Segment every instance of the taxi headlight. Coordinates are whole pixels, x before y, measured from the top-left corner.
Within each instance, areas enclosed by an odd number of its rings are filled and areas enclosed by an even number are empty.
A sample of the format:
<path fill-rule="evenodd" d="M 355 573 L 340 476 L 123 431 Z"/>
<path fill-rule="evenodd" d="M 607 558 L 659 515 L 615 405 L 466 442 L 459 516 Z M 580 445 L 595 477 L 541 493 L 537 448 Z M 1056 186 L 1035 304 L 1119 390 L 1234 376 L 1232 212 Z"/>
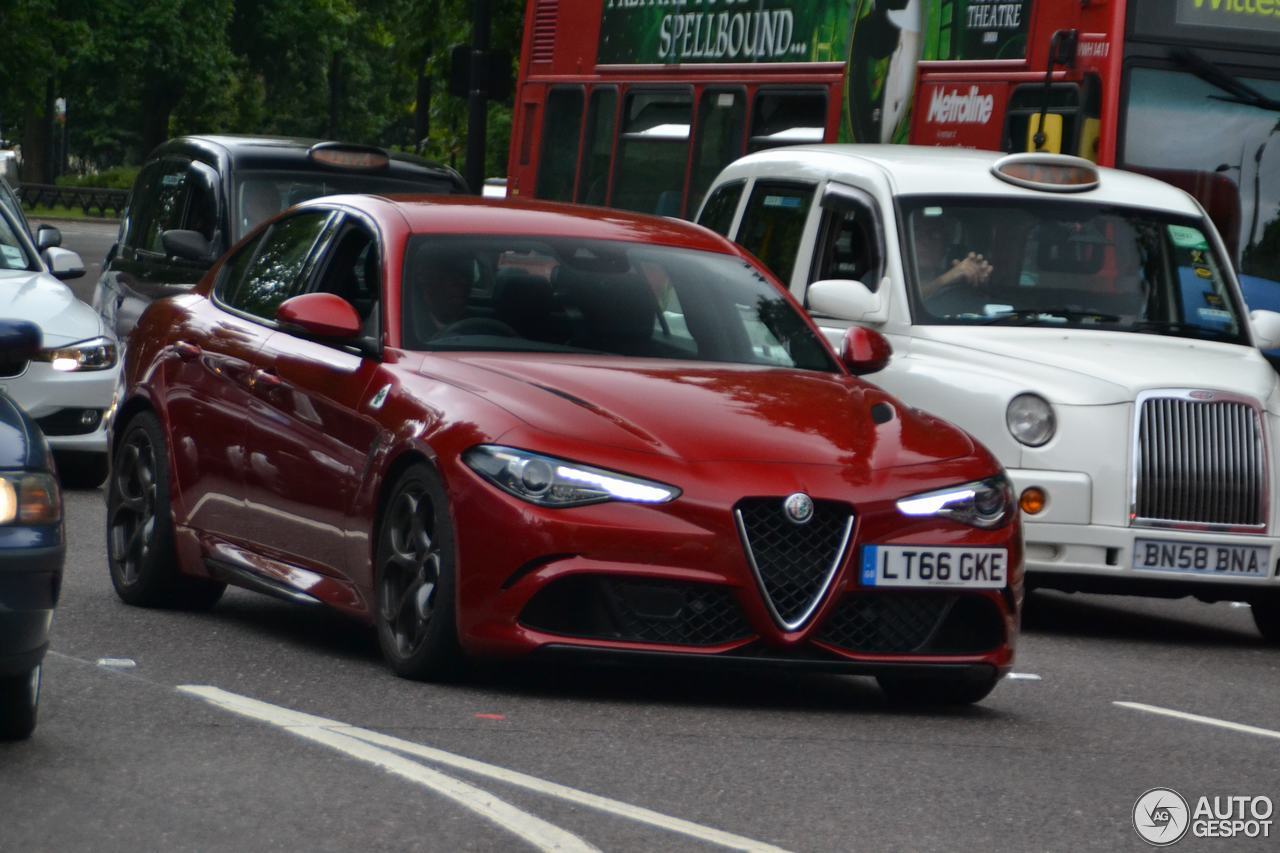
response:
<path fill-rule="evenodd" d="M 1036 394 L 1024 393 L 1013 398 L 1008 405 L 1006 413 L 1006 422 L 1011 435 L 1022 444 L 1033 447 L 1040 447 L 1053 438 L 1056 430 L 1056 421 L 1052 407 L 1045 399 Z"/>
<path fill-rule="evenodd" d="M 52 475 L 41 473 L 19 473 L 0 474 L 0 525 L 16 524 L 41 525 L 55 524 L 61 520 L 61 499 L 58 483 Z"/>
<path fill-rule="evenodd" d="M 53 370 L 66 372 L 77 371 L 106 370 L 116 365 L 118 356 L 116 343 L 104 336 L 92 339 L 41 351 L 34 360 L 50 363 Z"/>
<path fill-rule="evenodd" d="M 665 503 L 679 496 L 680 490 L 670 486 L 529 451 L 509 447 L 481 445 L 466 452 L 462 457 L 467 465 L 487 480 L 508 493 L 534 504 L 550 507 L 571 507 L 614 500 L 641 503 Z"/>
<path fill-rule="evenodd" d="M 1014 499 L 1012 486 L 1004 474 L 995 477 L 916 495 L 898 500 L 897 507 L 902 514 L 915 517 L 944 517 L 976 528 L 991 529 L 1001 526 L 1013 515 Z"/>

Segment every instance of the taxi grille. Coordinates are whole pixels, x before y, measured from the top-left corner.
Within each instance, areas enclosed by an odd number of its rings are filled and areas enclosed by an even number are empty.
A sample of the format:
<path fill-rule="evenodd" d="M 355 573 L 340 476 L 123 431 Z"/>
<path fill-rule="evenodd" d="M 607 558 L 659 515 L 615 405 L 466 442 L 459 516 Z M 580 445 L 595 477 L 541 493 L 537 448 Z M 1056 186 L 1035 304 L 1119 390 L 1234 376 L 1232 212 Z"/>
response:
<path fill-rule="evenodd" d="M 1267 502 L 1267 475 L 1260 412 L 1246 401 L 1198 400 L 1176 397 L 1151 397 L 1142 402 L 1138 426 L 1134 504 L 1135 523 L 1154 522 L 1179 522 L 1263 528 Z"/>
<path fill-rule="evenodd" d="M 819 641 L 850 652 L 870 654 L 977 654 L 989 651 L 999 646 L 1005 636 L 1000 610 L 986 597 L 947 594 L 873 593 L 850 595 L 840 602 L 816 635 Z"/>
<path fill-rule="evenodd" d="M 745 549 L 766 598 L 777 620 L 785 630 L 795 630 L 806 621 L 827 591 L 848 545 L 853 522 L 853 514 L 849 506 L 838 502 L 815 501 L 813 518 L 806 524 L 795 524 L 786 517 L 783 498 L 754 498 L 741 501 L 735 511 Z"/>

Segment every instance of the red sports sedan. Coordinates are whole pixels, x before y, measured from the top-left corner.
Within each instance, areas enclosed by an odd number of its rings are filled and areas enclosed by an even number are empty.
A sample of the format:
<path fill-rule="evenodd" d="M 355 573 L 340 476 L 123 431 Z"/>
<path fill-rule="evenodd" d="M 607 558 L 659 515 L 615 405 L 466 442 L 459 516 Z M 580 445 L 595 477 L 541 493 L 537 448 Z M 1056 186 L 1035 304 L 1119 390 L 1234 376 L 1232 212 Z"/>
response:
<path fill-rule="evenodd" d="M 402 676 L 431 679 L 455 676 L 468 658 L 568 655 L 822 669 L 876 676 L 890 696 L 968 703 L 983 698 L 1011 667 L 1022 591 L 1022 553 L 1016 505 L 999 463 L 965 433 L 900 402 L 855 376 L 882 368 L 890 350 L 879 334 L 855 328 L 837 355 L 790 296 L 748 254 L 709 231 L 683 223 L 616 212 L 450 198 L 404 201 L 350 195 L 309 202 L 258 228 L 212 269 L 193 293 L 157 302 L 144 314 L 127 347 L 125 395 L 114 424 L 108 512 L 110 576 L 121 599 L 142 606 L 211 607 L 229 582 L 306 605 L 326 605 L 374 625 L 390 668 Z"/>

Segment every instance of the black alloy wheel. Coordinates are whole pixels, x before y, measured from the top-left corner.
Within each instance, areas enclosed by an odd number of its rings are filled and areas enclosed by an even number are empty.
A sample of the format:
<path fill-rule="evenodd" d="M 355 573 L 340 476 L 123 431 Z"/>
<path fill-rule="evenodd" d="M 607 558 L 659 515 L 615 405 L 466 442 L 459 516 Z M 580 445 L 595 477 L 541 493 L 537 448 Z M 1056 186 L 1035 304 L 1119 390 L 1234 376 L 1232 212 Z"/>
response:
<path fill-rule="evenodd" d="M 436 474 L 423 464 L 402 473 L 392 490 L 381 517 L 376 556 L 377 610 L 376 618 L 379 641 L 387 662 L 399 676 L 421 680 L 445 680 L 458 676 L 463 660 L 456 633 L 453 537 L 443 486 Z"/>
<path fill-rule="evenodd" d="M 155 415 L 144 411 L 129 421 L 116 452 L 108 487 L 107 504 L 107 552 L 112 583 L 119 597 L 127 603 L 138 606 L 189 609 L 206 609 L 214 605 L 225 591 L 225 584 L 181 575 L 178 571 L 170 503 L 169 476 L 163 433 Z"/>
<path fill-rule="evenodd" d="M 29 737 L 33 732 L 36 726 L 42 674 L 42 665 L 37 665 L 27 673 L 14 676 L 0 678 L 0 740 L 20 740 Z"/>

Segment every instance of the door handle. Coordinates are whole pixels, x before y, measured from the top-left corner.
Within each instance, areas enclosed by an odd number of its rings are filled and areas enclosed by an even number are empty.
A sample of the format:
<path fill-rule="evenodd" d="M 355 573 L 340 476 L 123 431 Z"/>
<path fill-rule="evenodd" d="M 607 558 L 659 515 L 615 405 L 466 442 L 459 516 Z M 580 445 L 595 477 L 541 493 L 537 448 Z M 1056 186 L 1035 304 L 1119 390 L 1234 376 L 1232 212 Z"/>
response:
<path fill-rule="evenodd" d="M 269 391 L 279 388 L 283 385 L 283 380 L 275 373 L 271 371 L 263 369 L 257 369 L 253 375 L 253 383 L 255 387 L 260 387 L 265 390 Z"/>
<path fill-rule="evenodd" d="M 200 347 L 185 341 L 178 341 L 172 346 L 182 360 L 186 361 L 190 361 L 198 357 L 202 351 Z"/>

